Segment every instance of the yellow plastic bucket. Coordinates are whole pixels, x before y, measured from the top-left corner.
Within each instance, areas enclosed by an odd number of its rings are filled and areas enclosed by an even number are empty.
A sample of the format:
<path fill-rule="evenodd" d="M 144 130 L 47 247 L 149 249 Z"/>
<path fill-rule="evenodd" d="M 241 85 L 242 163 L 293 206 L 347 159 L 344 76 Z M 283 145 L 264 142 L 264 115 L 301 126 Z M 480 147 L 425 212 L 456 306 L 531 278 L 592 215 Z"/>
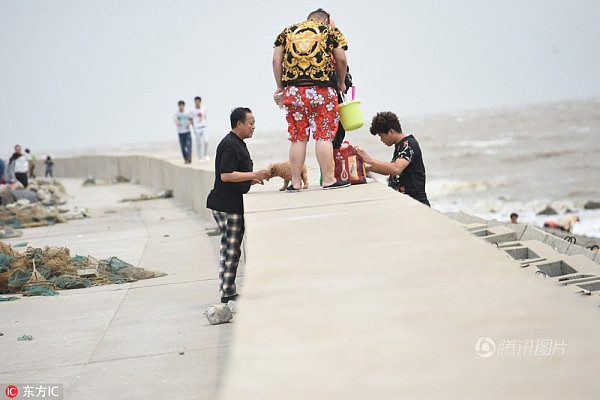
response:
<path fill-rule="evenodd" d="M 352 100 L 339 105 L 339 118 L 342 125 L 346 131 L 350 131 L 355 130 L 363 126 L 364 121 L 360 106 L 360 100 Z"/>

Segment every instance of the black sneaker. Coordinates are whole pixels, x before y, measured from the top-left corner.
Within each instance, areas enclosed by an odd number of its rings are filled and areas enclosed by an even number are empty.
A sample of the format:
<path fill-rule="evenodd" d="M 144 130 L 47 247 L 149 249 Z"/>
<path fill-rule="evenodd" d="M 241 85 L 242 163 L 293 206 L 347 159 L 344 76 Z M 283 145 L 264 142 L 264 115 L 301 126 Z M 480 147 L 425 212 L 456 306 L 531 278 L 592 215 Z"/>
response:
<path fill-rule="evenodd" d="M 236 301 L 239 296 L 240 295 L 236 294 L 232 296 L 221 297 L 221 303 L 225 303 L 225 304 L 229 302 L 230 301 Z"/>
<path fill-rule="evenodd" d="M 336 182 L 332 184 L 327 186 L 323 186 L 323 190 L 335 189 L 347 187 L 351 185 L 350 182 L 336 181 Z"/>
<path fill-rule="evenodd" d="M 286 192 L 299 192 L 301 189 L 298 188 L 298 189 L 294 187 L 294 186 L 290 184 L 286 189 Z"/>

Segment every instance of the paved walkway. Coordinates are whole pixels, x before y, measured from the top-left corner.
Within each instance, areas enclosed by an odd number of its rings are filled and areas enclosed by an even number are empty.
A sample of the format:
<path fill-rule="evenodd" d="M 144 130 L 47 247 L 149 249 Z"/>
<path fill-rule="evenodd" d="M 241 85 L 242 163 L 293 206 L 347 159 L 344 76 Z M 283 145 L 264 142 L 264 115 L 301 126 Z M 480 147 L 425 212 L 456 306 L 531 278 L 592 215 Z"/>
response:
<path fill-rule="evenodd" d="M 6 241 L 13 243 L 27 241 L 32 246 L 65 246 L 71 249 L 71 254 L 91 255 L 97 258 L 116 256 L 139 267 L 166 272 L 168 276 L 126 284 L 60 291 L 59 296 L 22 298 L 16 301 L 0 303 L 0 360 L 0 385 L 54 383 L 64 384 L 66 399 L 214 399 L 221 378 L 234 324 L 210 326 L 203 315 L 206 305 L 218 301 L 217 260 L 218 237 L 207 237 L 207 228 L 214 227 L 190 209 L 171 199 L 122 203 L 119 199 L 135 197 L 142 193 L 152 193 L 151 189 L 140 185 L 120 184 L 82 188 L 80 179 L 63 180 L 73 198 L 72 204 L 89 207 L 91 218 L 45 227 L 25 230 L 23 237 Z M 16 341 L 23 334 L 33 335 L 33 341 Z"/>
<path fill-rule="evenodd" d="M 600 350 L 595 333 L 600 329 L 599 309 L 594 298 L 575 294 L 576 288 L 562 287 L 535 274 L 534 268 L 521 268 L 518 262 L 437 212 L 376 182 L 333 191 L 322 191 L 315 182 L 309 190 L 298 193 L 280 193 L 270 184 L 259 188 L 245 197 L 248 259 L 246 279 L 238 314 L 221 399 L 430 399 L 497 399 L 596 398 L 600 385 L 594 375 L 600 366 Z"/>

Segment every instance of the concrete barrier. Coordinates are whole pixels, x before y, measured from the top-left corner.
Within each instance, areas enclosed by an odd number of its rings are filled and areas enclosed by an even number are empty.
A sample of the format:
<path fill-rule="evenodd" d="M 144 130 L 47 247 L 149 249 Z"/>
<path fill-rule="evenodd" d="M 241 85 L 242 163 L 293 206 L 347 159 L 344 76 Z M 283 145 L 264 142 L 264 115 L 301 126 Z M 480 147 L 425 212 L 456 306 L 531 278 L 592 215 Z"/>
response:
<path fill-rule="evenodd" d="M 118 176 L 122 176 L 132 181 L 148 185 L 158 190 L 171 189 L 175 198 L 209 220 L 212 220 L 212 215 L 205 205 L 206 198 L 213 185 L 214 179 L 214 171 L 190 166 L 178 165 L 171 161 L 155 157 L 143 155 L 92 155 L 86 156 L 56 159 L 54 166 L 54 176 L 62 177 L 82 178 L 82 184 L 84 178 L 92 176 L 99 180 L 113 180 Z"/>

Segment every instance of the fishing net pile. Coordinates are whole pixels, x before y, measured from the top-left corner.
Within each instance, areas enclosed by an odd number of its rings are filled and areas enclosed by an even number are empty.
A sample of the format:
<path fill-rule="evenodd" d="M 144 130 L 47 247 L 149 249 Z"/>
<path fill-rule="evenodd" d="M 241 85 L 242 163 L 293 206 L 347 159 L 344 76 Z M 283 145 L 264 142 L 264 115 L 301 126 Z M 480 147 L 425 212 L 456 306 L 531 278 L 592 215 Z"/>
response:
<path fill-rule="evenodd" d="M 53 295 L 58 294 L 57 290 L 80 288 L 108 284 L 132 282 L 142 279 L 147 279 L 166 275 L 165 273 L 146 270 L 132 265 L 116 257 L 111 257 L 107 259 L 97 259 L 91 256 L 70 255 L 70 250 L 66 247 L 48 247 L 40 248 L 28 247 L 25 252 L 20 252 L 4 242 L 0 242 L 0 294 L 23 292 L 25 296 L 38 295 Z"/>
<path fill-rule="evenodd" d="M 87 211 L 83 208 L 67 205 L 67 194 L 63 185 L 57 180 L 35 179 L 30 182 L 27 189 L 17 188 L 12 188 L 8 185 L 3 185 L 0 189 L 0 227 L 17 228 L 25 228 L 42 226 L 65 222 L 72 219 L 79 219 L 87 216 Z M 0 237 L 11 237 L 7 235 Z"/>

